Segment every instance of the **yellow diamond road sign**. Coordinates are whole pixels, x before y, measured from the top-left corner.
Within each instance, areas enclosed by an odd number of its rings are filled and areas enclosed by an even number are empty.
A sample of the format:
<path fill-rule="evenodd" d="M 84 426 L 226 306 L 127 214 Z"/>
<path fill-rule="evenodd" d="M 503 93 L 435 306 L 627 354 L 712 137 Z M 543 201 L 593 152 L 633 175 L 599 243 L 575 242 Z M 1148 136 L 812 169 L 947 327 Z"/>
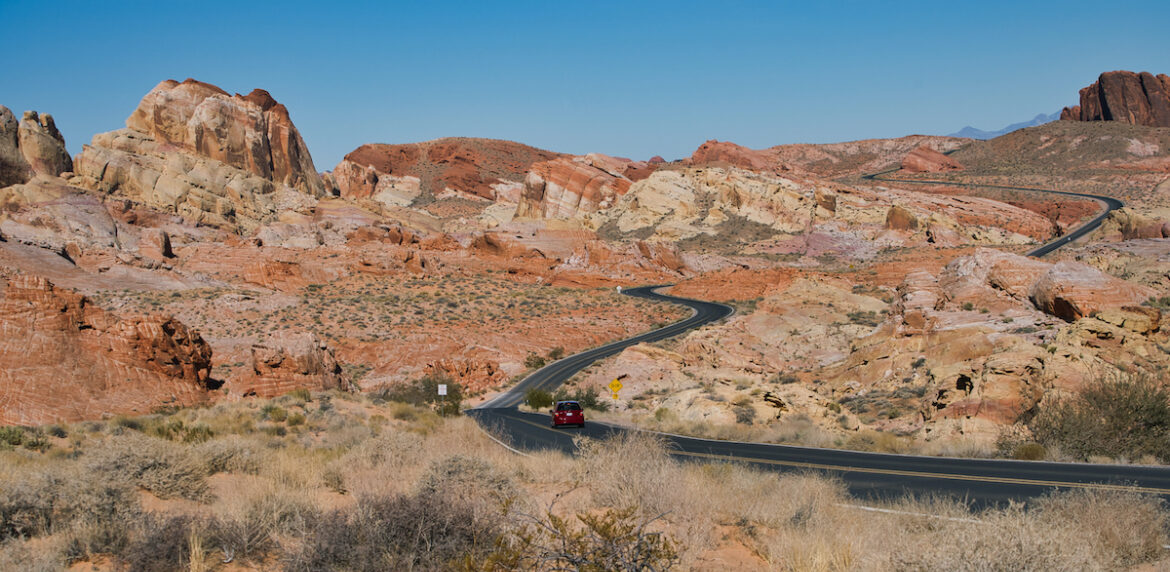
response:
<path fill-rule="evenodd" d="M 623 385 L 618 379 L 614 379 L 608 386 L 611 390 L 615 394 L 622 389 Z"/>

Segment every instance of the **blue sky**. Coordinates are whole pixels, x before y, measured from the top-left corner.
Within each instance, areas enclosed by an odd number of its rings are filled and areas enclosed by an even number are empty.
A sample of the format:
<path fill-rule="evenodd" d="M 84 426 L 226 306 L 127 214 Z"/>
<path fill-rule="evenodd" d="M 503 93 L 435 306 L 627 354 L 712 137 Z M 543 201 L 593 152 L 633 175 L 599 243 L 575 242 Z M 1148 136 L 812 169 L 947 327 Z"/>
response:
<path fill-rule="evenodd" d="M 193 77 L 241 94 L 262 86 L 288 107 L 320 170 L 330 170 L 345 153 L 365 142 L 413 142 L 451 135 L 502 138 L 569 153 L 601 152 L 635 158 L 686 156 L 706 139 L 728 140 L 756 148 L 784 143 L 829 142 L 920 133 L 946 134 L 968 125 L 992 130 L 1076 103 L 1078 90 L 1106 70 L 1125 69 L 1170 73 L 1170 53 L 1165 42 L 1170 2 L 778 2 L 334 2 L 327 4 L 291 1 L 264 6 L 251 2 L 63 2 L 0 0 L 0 50 L 8 64 L 0 80 L 0 105 L 53 113 L 74 154 L 96 133 L 120 128 L 141 97 L 161 80 Z"/>

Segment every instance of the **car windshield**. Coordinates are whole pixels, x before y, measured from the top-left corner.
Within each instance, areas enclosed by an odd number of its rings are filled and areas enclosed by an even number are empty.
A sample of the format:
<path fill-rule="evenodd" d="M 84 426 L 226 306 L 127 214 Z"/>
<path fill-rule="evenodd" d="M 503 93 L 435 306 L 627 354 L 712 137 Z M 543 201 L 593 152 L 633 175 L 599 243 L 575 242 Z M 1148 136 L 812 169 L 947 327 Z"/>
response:
<path fill-rule="evenodd" d="M 557 411 L 578 411 L 582 409 L 579 404 L 575 402 L 569 402 L 567 403 L 561 403 L 557 404 Z"/>

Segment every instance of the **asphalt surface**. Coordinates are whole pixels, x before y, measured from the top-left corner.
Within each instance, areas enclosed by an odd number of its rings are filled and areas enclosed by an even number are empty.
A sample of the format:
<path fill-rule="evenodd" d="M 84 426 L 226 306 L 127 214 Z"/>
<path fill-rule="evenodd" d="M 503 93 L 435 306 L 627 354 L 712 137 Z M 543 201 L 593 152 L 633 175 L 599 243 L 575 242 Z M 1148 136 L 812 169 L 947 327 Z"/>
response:
<path fill-rule="evenodd" d="M 738 463 L 773 471 L 811 471 L 839 477 L 855 497 L 869 500 L 937 496 L 957 498 L 978 507 L 1030 499 L 1058 489 L 1082 488 L 1144 492 L 1170 498 L 1170 468 L 1150 466 L 1083 464 L 970 459 L 881 454 L 758 443 L 723 441 L 662 434 L 672 455 L 681 460 Z M 593 362 L 615 354 L 636 343 L 663 339 L 730 315 L 733 309 L 724 305 L 663 295 L 653 292 L 657 285 L 624 291 L 627 295 L 677 303 L 691 307 L 696 313 L 690 318 L 644 334 L 564 358 L 537 371 L 505 393 L 466 413 L 507 446 L 522 451 L 556 450 L 572 454 L 577 450 L 573 437 L 605 438 L 619 432 L 635 430 L 587 420 L 585 428 L 551 428 L 549 415 L 517 411 L 516 405 L 523 401 L 526 390 L 535 387 L 550 391 Z"/>
<path fill-rule="evenodd" d="M 1045 193 L 1094 200 L 1101 204 L 1103 208 L 1099 215 L 1066 234 L 1028 252 L 1026 256 L 1041 257 L 1080 238 L 1096 229 L 1112 211 L 1123 207 L 1124 203 L 1118 199 L 1099 195 L 1076 193 L 1051 189 L 985 184 L 961 183 L 939 180 L 907 179 L 888 178 L 884 176 L 899 169 L 893 169 L 882 172 L 866 175 L 862 179 L 890 182 L 914 184 L 929 184 L 973 188 L 988 188 Z"/>
<path fill-rule="evenodd" d="M 655 293 L 655 289 L 665 287 L 660 285 L 626 289 L 622 293 L 629 296 L 670 302 L 690 307 L 695 313 L 689 318 L 669 325 L 665 327 L 569 356 L 545 366 L 530 375 L 508 391 L 479 406 L 478 409 L 484 409 L 514 407 L 522 403 L 528 390 L 536 388 L 551 392 L 575 374 L 594 362 L 619 353 L 626 348 L 644 342 L 651 342 L 669 338 L 689 330 L 730 316 L 734 311 L 730 306 L 716 303 L 682 298 Z"/>
<path fill-rule="evenodd" d="M 855 497 L 870 500 L 940 496 L 961 499 L 977 507 L 1031 499 L 1061 489 L 1125 490 L 1154 494 L 1170 499 L 1170 468 L 1154 466 L 1081 464 L 895 455 L 757 443 L 734 442 L 661 434 L 673 456 L 681 460 L 744 464 L 771 471 L 815 472 L 839 477 Z M 638 343 L 665 339 L 733 314 L 733 309 L 725 305 L 658 294 L 654 291 L 659 285 L 625 290 L 626 295 L 681 304 L 694 309 L 692 317 L 644 334 L 572 355 L 541 368 L 501 395 L 467 412 L 487 431 L 508 446 L 520 451 L 556 450 L 571 454 L 576 451 L 574 437 L 606 438 L 620 432 L 637 430 L 589 421 L 580 429 L 550 428 L 548 415 L 522 412 L 516 408 L 531 387 L 551 391 L 590 364 Z M 1029 252 L 1028 256 L 1041 257 L 1096 229 L 1111 211 L 1124 206 L 1122 202 L 1109 197 L 1053 190 L 996 185 L 979 185 L 941 181 L 889 179 L 880 177 L 892 171 L 866 175 L 866 179 L 915 184 L 940 184 L 1038 192 L 1097 200 L 1105 208 L 1098 216 L 1069 233 Z"/>

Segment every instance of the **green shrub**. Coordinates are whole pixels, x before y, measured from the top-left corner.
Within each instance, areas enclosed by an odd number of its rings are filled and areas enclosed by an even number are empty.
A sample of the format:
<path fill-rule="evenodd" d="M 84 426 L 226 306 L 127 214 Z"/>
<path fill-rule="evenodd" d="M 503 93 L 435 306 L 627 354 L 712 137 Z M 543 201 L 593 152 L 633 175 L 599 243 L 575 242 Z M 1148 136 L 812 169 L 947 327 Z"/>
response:
<path fill-rule="evenodd" d="M 0 447 L 9 448 L 20 446 L 24 439 L 24 431 L 22 428 L 13 426 L 6 426 L 4 427 L 0 427 Z"/>
<path fill-rule="evenodd" d="M 279 423 L 284 422 L 288 414 L 286 410 L 275 404 L 269 403 L 264 406 L 261 410 L 262 417 L 271 421 Z"/>
<path fill-rule="evenodd" d="M 563 347 L 557 346 L 559 347 L 555 347 L 548 352 L 547 356 L 549 361 L 555 361 L 561 359 L 564 355 L 565 351 Z"/>
<path fill-rule="evenodd" d="M 312 397 L 311 392 L 306 388 L 297 388 L 287 394 L 301 402 L 312 402 Z"/>
<path fill-rule="evenodd" d="M 1012 458 L 1019 460 L 1043 460 L 1047 455 L 1047 451 L 1045 447 L 1038 443 L 1024 443 L 1017 446 L 1012 453 Z"/>
<path fill-rule="evenodd" d="M 549 392 L 536 388 L 532 388 L 527 391 L 525 395 L 525 401 L 528 406 L 534 409 L 540 410 L 550 407 L 553 403 L 553 396 Z"/>
<path fill-rule="evenodd" d="M 1064 453 L 1086 461 L 1091 456 L 1127 457 L 1134 460 L 1148 454 L 1164 461 L 1170 460 L 1170 390 L 1151 377 L 1127 375 L 1112 381 L 1101 379 L 1091 382 L 1076 396 L 1045 404 L 1030 426 L 1037 442 L 1051 449 L 1055 447 Z"/>
<path fill-rule="evenodd" d="M 415 382 L 398 385 L 383 389 L 371 394 L 371 399 L 376 403 L 392 401 L 418 406 L 425 406 L 444 416 L 455 416 L 460 414 L 462 410 L 463 391 L 461 385 L 442 375 L 428 375 Z M 438 396 L 438 388 L 439 384 L 445 384 L 447 388 L 447 396 Z M 397 418 L 399 413 L 397 409 L 392 414 Z"/>
<path fill-rule="evenodd" d="M 525 367 L 531 369 L 538 369 L 542 367 L 547 363 L 544 357 L 539 355 L 534 352 L 530 352 L 526 357 L 524 363 Z"/>

